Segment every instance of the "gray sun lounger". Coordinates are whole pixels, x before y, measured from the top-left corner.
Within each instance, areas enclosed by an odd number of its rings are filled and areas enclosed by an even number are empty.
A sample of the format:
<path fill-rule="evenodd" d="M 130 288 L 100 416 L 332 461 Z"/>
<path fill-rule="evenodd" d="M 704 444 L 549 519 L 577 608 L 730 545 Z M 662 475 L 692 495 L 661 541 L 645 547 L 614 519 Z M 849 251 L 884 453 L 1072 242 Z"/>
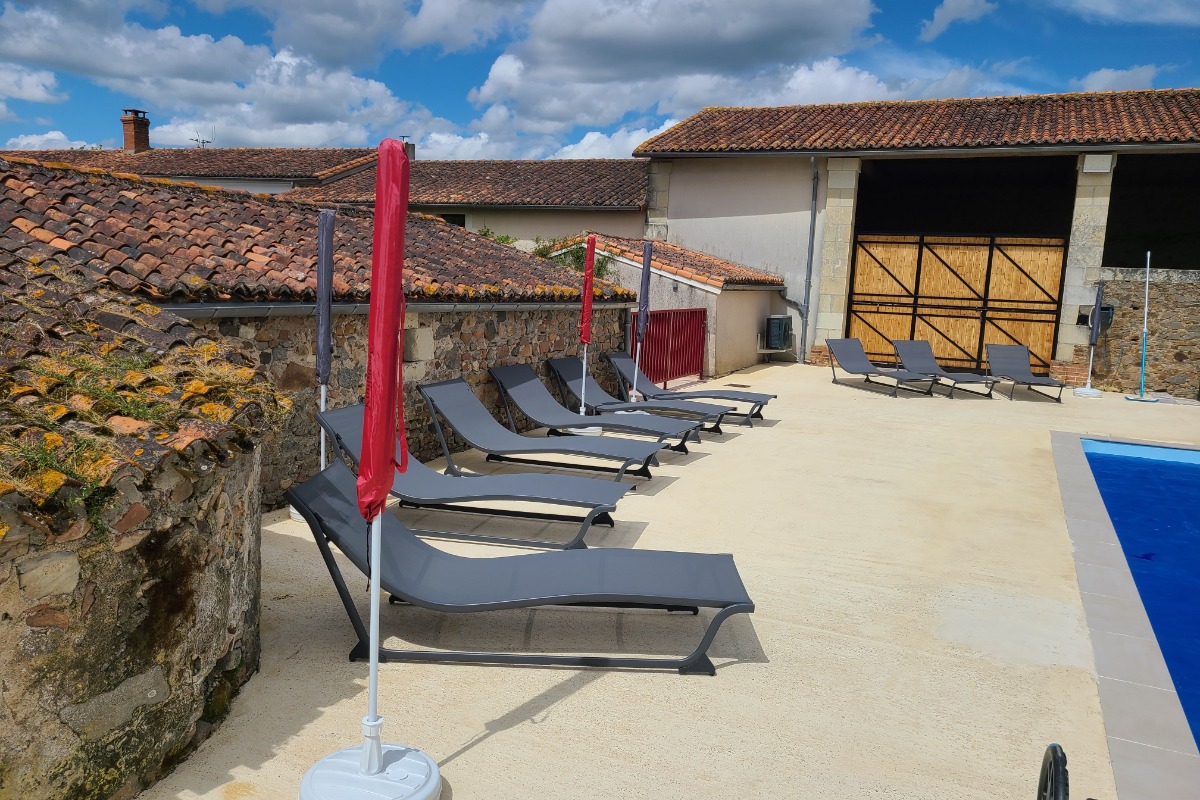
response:
<path fill-rule="evenodd" d="M 892 397 L 896 397 L 900 388 L 928 395 L 932 394 L 934 378 L 904 369 L 882 369 L 871 363 L 867 356 L 860 339 L 854 338 L 844 339 L 827 339 L 826 343 L 832 356 L 830 363 L 834 383 L 839 383 L 836 372 L 835 363 L 847 374 L 863 376 L 866 383 L 873 383 L 892 388 Z M 909 384 L 927 382 L 928 386 L 922 390 Z M 872 378 L 887 378 L 893 380 L 892 385 Z"/>
<path fill-rule="evenodd" d="M 555 545 L 539 540 L 528 540 L 477 533 L 422 531 L 417 533 L 446 538 L 543 546 L 560 546 L 566 549 L 584 548 L 584 536 L 592 525 L 603 524 L 614 527 L 613 513 L 617 503 L 632 487 L 622 483 L 583 477 L 535 473 L 461 476 L 445 475 L 428 467 L 410 454 L 406 473 L 395 475 L 391 492 L 404 506 L 491 515 L 529 518 L 581 523 L 576 535 L 564 545 Z M 331 437 L 336 454 L 346 456 L 356 469 L 361 457 L 364 405 L 356 405 L 318 413 L 317 420 Z M 578 507 L 587 511 L 583 517 L 505 508 L 501 509 L 461 504 L 496 500 Z"/>
<path fill-rule="evenodd" d="M 745 412 L 734 411 L 728 412 L 726 416 L 741 416 L 744 424 L 752 425 L 752 419 L 762 419 L 762 408 L 777 395 L 764 393 L 726 389 L 711 389 L 680 391 L 661 389 L 638 367 L 634 359 L 627 353 L 620 351 L 612 351 L 602 355 L 612 366 L 623 396 L 627 401 L 636 376 L 639 393 L 650 400 L 678 400 L 707 399 L 748 404 L 750 408 Z"/>
<path fill-rule="evenodd" d="M 954 391 L 960 385 L 982 384 L 987 390 L 982 396 L 991 397 L 997 379 L 988 376 L 965 372 L 950 372 L 943 369 L 935 358 L 930 343 L 926 340 L 895 340 L 893 344 L 898 358 L 905 369 L 936 379 L 940 383 L 944 383 L 950 386 L 949 396 L 953 397 Z"/>
<path fill-rule="evenodd" d="M 549 665 L 614 668 L 673 668 L 684 674 L 716 674 L 707 652 L 721 624 L 732 615 L 755 610 L 731 556 L 611 548 L 559 551 L 499 557 L 470 558 L 444 552 L 421 540 L 391 514 L 384 513 L 379 586 L 391 594 L 391 599 L 440 612 L 457 613 L 564 605 L 612 608 L 644 608 L 697 613 L 700 607 L 717 609 L 693 652 L 679 658 L 661 657 L 594 656 L 416 650 L 380 649 L 380 660 Z M 306 519 L 359 640 L 350 653 L 351 660 L 364 660 L 370 656 L 369 634 L 329 545 L 334 544 L 363 574 L 368 574 L 369 526 L 357 512 L 355 475 L 339 460 L 320 473 L 286 492 L 287 501 Z"/>
<path fill-rule="evenodd" d="M 554 358 L 547 362 L 555 378 L 563 399 L 573 398 L 578 401 L 586 380 L 586 398 L 588 410 L 607 412 L 629 410 L 676 415 L 698 420 L 709 425 L 702 430 L 718 434 L 722 433 L 720 424 L 725 414 L 734 411 L 731 407 L 691 401 L 645 401 L 633 403 L 622 401 L 605 391 L 591 375 L 584 375 L 582 364 L 578 358 Z"/>
<path fill-rule="evenodd" d="M 455 464 L 439 416 L 469 445 L 486 453 L 488 461 L 507 461 L 553 467 L 615 473 L 615 480 L 620 481 L 627 473 L 647 478 L 651 477 L 649 466 L 658 464 L 655 455 L 662 447 L 661 443 L 597 437 L 561 437 L 534 438 L 515 433 L 497 422 L 463 379 L 459 379 L 417 386 L 430 409 L 435 429 L 446 457 L 448 474 L 457 475 L 462 474 Z M 547 461 L 527 457 L 541 454 L 562 454 L 620 462 L 617 467 L 578 462 Z"/>
<path fill-rule="evenodd" d="M 602 429 L 655 437 L 660 444 L 666 444 L 665 440 L 676 436 L 680 440 L 669 449 L 687 454 L 686 440 L 693 435 L 698 439 L 699 422 L 648 414 L 621 414 L 605 413 L 582 416 L 563 407 L 553 396 L 528 364 L 493 367 L 489 371 L 499 387 L 510 429 L 516 430 L 512 405 L 537 425 L 547 427 L 550 435 L 558 435 L 573 428 L 596 426 Z"/>
<path fill-rule="evenodd" d="M 1027 345 L 1011 344 L 986 344 L 989 374 L 998 379 L 1006 379 L 1014 383 L 1009 397 L 1011 401 L 1018 386 L 1023 385 L 1036 394 L 1061 402 L 1061 398 L 1064 384 L 1052 378 L 1033 374 L 1031 370 L 1031 355 Z M 1034 387 L 1058 388 L 1058 396 L 1053 396 L 1046 392 L 1039 391 Z"/>

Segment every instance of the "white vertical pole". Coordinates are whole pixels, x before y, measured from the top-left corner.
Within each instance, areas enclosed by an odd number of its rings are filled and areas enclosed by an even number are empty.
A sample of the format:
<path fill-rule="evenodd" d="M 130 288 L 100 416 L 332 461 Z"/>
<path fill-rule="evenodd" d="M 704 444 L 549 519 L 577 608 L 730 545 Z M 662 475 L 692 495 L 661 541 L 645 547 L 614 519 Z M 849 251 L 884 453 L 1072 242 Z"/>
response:
<path fill-rule="evenodd" d="M 380 575 L 382 520 L 383 510 L 371 521 L 370 544 L 370 608 L 369 631 L 370 652 L 369 657 L 368 714 L 362 721 L 364 740 L 359 772 L 365 775 L 376 775 L 382 771 L 382 740 L 381 733 L 383 720 L 378 714 L 378 679 L 379 663 Z"/>
<path fill-rule="evenodd" d="M 1139 396 L 1144 397 L 1145 393 L 1145 381 L 1147 352 L 1148 330 L 1148 314 L 1150 279 L 1151 252 L 1147 250 L 1146 261 L 1143 313 L 1141 369 Z"/>
<path fill-rule="evenodd" d="M 586 404 L 585 400 L 586 390 L 586 380 L 588 376 L 587 363 L 588 344 L 584 342 L 582 360 L 582 379 L 580 399 L 580 406 L 579 413 L 581 416 L 586 415 Z"/>

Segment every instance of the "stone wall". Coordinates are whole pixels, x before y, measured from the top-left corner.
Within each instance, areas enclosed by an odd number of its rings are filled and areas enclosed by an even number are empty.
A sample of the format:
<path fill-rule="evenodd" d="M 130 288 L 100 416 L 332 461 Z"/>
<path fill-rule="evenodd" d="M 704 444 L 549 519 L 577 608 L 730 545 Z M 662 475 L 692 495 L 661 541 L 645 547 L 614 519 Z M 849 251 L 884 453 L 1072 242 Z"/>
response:
<path fill-rule="evenodd" d="M 132 797 L 167 772 L 223 719 L 235 692 L 259 666 L 260 506 L 258 449 L 216 460 L 202 440 L 180 454 L 169 456 L 147 475 L 109 482 L 116 491 L 112 506 L 89 519 L 81 516 L 49 529 L 14 492 L 0 498 L 0 800 L 83 800 Z"/>
<path fill-rule="evenodd" d="M 1200 270 L 1152 270 L 1149 307 L 1146 389 L 1188 399 L 1200 399 Z M 1104 302 L 1115 307 L 1113 324 L 1101 337 L 1096 348 L 1092 385 L 1108 390 L 1132 392 L 1139 388 L 1144 291 L 1144 269 L 1102 269 L 1100 278 L 1106 281 Z M 1086 347 L 1079 347 L 1078 359 L 1086 363 Z"/>
<path fill-rule="evenodd" d="M 518 311 L 490 310 L 460 312 L 423 312 L 414 304 L 407 312 L 404 373 L 406 418 L 410 450 L 423 462 L 442 456 L 424 401 L 415 386 L 464 376 L 499 420 L 504 421 L 499 398 L 487 371 L 493 365 L 532 363 L 540 370 L 548 358 L 578 354 L 579 309 L 574 304 L 558 309 Z M 319 431 L 314 417 L 319 404 L 315 376 L 315 318 L 301 316 L 192 321 L 204 335 L 223 334 L 227 342 L 241 348 L 294 403 L 295 411 L 286 429 L 263 440 L 263 503 L 268 507 L 281 505 L 285 489 L 315 472 L 319 459 Z M 332 408 L 363 401 L 367 347 L 367 315 L 335 315 L 333 325 L 335 349 L 327 403 Z M 588 352 L 593 374 L 612 392 L 616 388 L 598 357 L 604 351 L 623 348 L 625 307 L 595 307 L 592 342 Z M 451 446 L 460 451 L 467 445 L 457 440 Z"/>

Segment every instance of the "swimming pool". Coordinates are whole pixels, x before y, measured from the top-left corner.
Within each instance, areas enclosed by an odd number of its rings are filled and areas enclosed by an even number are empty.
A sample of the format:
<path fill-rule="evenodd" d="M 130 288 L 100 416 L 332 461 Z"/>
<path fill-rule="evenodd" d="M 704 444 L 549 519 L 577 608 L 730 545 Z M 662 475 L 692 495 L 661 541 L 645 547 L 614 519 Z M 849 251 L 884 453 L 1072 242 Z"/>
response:
<path fill-rule="evenodd" d="M 1200 451 L 1083 439 L 1081 445 L 1123 551 L 1194 737 L 1200 740 L 1200 625 L 1200 479 Z"/>

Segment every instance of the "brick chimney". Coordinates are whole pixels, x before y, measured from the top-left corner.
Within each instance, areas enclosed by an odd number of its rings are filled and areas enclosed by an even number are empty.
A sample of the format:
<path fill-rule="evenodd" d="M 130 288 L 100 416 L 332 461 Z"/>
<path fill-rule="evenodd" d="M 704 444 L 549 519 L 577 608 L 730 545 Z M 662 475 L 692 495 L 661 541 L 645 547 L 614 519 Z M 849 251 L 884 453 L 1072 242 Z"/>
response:
<path fill-rule="evenodd" d="M 145 111 L 134 109 L 124 109 L 124 114 L 121 118 L 123 128 L 124 150 L 128 153 L 139 153 L 151 149 L 149 134 L 149 120 Z"/>

